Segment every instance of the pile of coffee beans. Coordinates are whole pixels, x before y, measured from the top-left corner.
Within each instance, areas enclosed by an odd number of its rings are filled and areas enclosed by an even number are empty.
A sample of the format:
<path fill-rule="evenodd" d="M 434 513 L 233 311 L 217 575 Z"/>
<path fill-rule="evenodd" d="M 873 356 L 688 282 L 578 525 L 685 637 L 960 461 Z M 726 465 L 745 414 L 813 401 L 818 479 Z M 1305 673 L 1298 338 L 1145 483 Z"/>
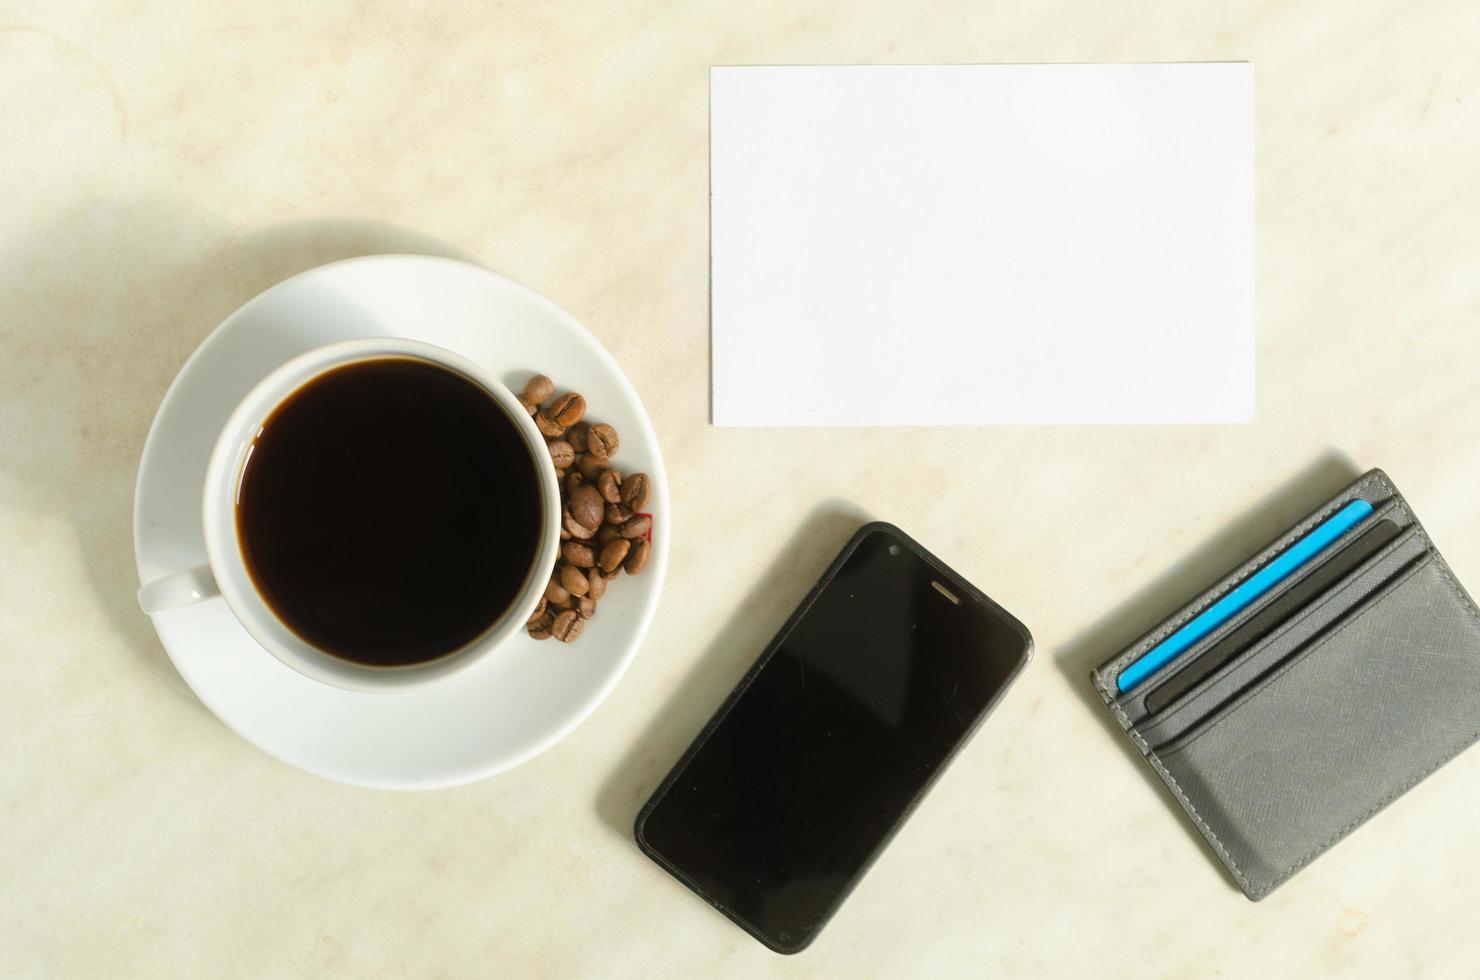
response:
<path fill-rule="evenodd" d="M 552 636 L 564 642 L 575 641 L 593 615 L 610 582 L 624 571 L 629 575 L 639 574 L 647 563 L 651 547 L 652 516 L 645 511 L 652 487 L 646 473 L 622 474 L 612 462 L 621 442 L 617 431 L 609 424 L 586 421 L 586 398 L 572 391 L 557 395 L 554 383 L 546 375 L 537 375 L 528 382 L 519 399 L 545 437 L 561 489 L 561 551 L 546 590 L 526 626 L 531 637 L 543 640 Z"/>

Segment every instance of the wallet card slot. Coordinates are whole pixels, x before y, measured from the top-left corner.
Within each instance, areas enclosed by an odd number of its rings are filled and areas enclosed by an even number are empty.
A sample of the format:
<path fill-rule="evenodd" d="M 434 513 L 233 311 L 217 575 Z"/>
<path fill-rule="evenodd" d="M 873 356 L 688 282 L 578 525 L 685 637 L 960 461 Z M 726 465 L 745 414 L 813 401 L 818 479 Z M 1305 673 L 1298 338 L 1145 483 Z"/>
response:
<path fill-rule="evenodd" d="M 1454 582 L 1442 561 L 1429 554 L 1253 689 L 1223 707 L 1187 738 L 1148 755 L 1248 895 L 1257 900 L 1480 736 L 1480 625 L 1473 605 Z"/>
<path fill-rule="evenodd" d="M 1139 727 L 1142 736 L 1150 746 L 1160 747 L 1191 732 L 1217 710 L 1351 616 L 1358 615 L 1416 561 L 1425 561 L 1432 557 L 1425 540 L 1412 528 L 1342 579 L 1340 583 L 1285 619 L 1275 630 L 1246 649 L 1233 653 L 1227 660 Z"/>
<path fill-rule="evenodd" d="M 1366 500 L 1377 511 L 1392 501 L 1406 516 L 1407 512 L 1400 496 L 1381 470 L 1375 469 L 1369 471 L 1320 509 L 1307 517 L 1242 565 L 1232 571 L 1153 630 L 1095 670 L 1093 676 L 1096 686 L 1108 701 L 1114 701 L 1117 713 L 1124 712 L 1124 705 L 1119 703 L 1118 682 L 1120 674 L 1159 642 L 1219 600 L 1292 544 L 1351 502 L 1358 499 Z"/>
<path fill-rule="evenodd" d="M 1347 558 L 1355 548 L 1360 554 L 1363 544 L 1386 525 L 1402 530 L 1412 525 L 1412 518 L 1397 498 L 1390 498 L 1380 505 L 1340 541 L 1279 584 L 1268 593 L 1182 653 L 1148 683 L 1119 697 L 1119 703 L 1132 723 L 1138 723 L 1159 711 L 1178 693 L 1191 687 L 1197 680 L 1211 672 L 1211 668 L 1199 669 L 1204 656 L 1236 633 L 1244 629 L 1289 595 L 1300 592 L 1311 582 L 1330 581 L 1328 570 L 1352 564 Z M 1237 583 L 1232 583 L 1224 590 L 1204 596 L 1199 602 L 1204 607 L 1213 603 Z M 1260 566 L 1273 559 L 1279 552 L 1273 552 L 1263 557 Z M 1175 692 L 1169 695 L 1162 689 L 1171 684 Z M 1190 679 L 1183 676 L 1184 671 L 1191 671 L 1196 675 Z"/>
<path fill-rule="evenodd" d="M 1369 592 L 1397 572 L 1407 559 L 1396 565 L 1387 557 L 1401 551 L 1415 558 L 1428 547 L 1411 526 L 1404 530 L 1385 520 L 1311 574 L 1203 649 L 1198 656 L 1146 695 L 1145 715 L 1153 718 L 1174 708 L 1187 692 L 1194 691 L 1206 679 L 1217 675 L 1277 634 L 1285 631 L 1328 600 L 1344 594 L 1356 584 L 1364 581 Z M 1383 579 L 1372 579 L 1373 570 L 1387 568 Z"/>

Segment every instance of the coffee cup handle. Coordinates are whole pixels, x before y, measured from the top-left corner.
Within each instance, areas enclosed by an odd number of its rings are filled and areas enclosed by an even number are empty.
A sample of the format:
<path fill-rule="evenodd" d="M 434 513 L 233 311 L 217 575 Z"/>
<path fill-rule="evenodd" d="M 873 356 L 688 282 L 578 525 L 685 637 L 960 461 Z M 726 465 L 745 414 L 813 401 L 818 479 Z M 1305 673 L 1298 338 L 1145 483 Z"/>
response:
<path fill-rule="evenodd" d="M 138 593 L 138 602 L 144 612 L 151 615 L 166 610 L 190 604 L 219 594 L 219 589 L 209 566 L 203 565 L 170 574 L 143 586 Z"/>

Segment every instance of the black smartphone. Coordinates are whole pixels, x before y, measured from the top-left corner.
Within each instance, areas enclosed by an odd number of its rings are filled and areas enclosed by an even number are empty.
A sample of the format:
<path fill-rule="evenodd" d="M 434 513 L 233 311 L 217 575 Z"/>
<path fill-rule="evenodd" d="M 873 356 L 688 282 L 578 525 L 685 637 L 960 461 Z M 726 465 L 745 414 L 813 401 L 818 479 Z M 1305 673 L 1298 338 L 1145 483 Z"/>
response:
<path fill-rule="evenodd" d="M 635 838 L 643 851 L 726 916 L 776 952 L 797 953 L 811 942 L 1029 659 L 1032 640 L 1024 625 L 893 526 L 872 522 L 853 537 L 644 806 L 636 821 Z"/>

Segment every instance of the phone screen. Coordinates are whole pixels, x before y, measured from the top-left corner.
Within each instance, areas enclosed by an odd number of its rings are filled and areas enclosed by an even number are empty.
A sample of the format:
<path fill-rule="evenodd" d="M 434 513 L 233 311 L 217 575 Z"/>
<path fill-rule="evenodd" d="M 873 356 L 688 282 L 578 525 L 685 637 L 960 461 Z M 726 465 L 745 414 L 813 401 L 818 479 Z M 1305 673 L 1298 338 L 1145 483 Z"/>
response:
<path fill-rule="evenodd" d="M 640 846 L 679 878 L 773 949 L 794 953 L 812 940 L 936 775 L 1027 659 L 1031 640 L 1021 624 L 888 525 L 871 525 L 860 532 L 645 808 L 636 828 Z"/>

